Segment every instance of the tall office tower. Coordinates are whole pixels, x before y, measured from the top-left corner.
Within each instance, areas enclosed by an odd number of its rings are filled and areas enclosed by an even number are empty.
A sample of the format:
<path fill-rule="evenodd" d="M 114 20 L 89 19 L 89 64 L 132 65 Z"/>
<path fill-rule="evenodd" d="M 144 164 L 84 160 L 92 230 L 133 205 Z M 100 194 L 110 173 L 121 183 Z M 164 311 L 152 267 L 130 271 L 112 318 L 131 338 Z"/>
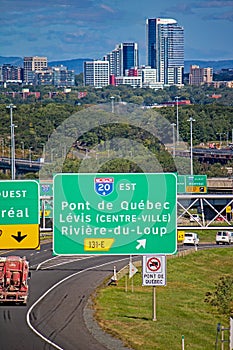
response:
<path fill-rule="evenodd" d="M 139 63 L 138 52 L 138 44 L 136 43 L 121 43 L 119 46 L 119 48 L 121 52 L 121 75 L 125 75 L 126 70 L 128 70 L 132 68 L 138 67 Z"/>
<path fill-rule="evenodd" d="M 41 71 L 45 69 L 47 69 L 48 65 L 47 57 L 42 57 L 34 56 L 32 57 L 24 57 L 24 81 L 28 83 L 33 81 L 33 73 L 37 71 Z"/>
<path fill-rule="evenodd" d="M 124 43 L 118 44 L 114 50 L 111 53 L 107 54 L 105 59 L 109 61 L 110 67 L 110 73 L 111 75 L 120 76 L 125 76 L 126 72 L 126 70 L 136 67 L 138 67 L 139 64 L 138 45 L 137 43 L 132 42 L 130 43 Z"/>
<path fill-rule="evenodd" d="M 109 62 L 107 61 L 96 60 L 94 61 L 85 61 L 84 64 L 84 85 L 86 86 L 88 85 L 96 87 L 101 87 L 108 86 L 110 82 L 109 66 Z"/>
<path fill-rule="evenodd" d="M 163 18 L 155 18 L 151 19 L 147 19 L 146 22 L 147 54 L 147 65 L 157 70 L 157 82 L 161 82 L 165 85 L 182 85 L 183 81 L 184 59 L 184 28 L 178 25 L 176 20 Z"/>

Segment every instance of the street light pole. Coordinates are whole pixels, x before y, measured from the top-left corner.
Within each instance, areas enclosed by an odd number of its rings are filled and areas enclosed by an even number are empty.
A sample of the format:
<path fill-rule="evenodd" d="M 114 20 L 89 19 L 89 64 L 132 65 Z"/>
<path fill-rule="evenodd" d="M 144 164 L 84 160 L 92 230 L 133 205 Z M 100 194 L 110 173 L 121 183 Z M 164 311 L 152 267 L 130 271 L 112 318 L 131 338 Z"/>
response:
<path fill-rule="evenodd" d="M 114 109 L 115 105 L 114 107 L 114 101 L 115 97 L 113 96 L 109 97 L 111 98 L 111 107 L 112 113 L 116 112 L 114 111 L 115 107 Z"/>
<path fill-rule="evenodd" d="M 11 103 L 10 105 L 6 106 L 6 108 L 10 109 L 10 118 L 11 136 L 11 179 L 14 180 L 15 180 L 15 146 L 14 129 L 15 125 L 13 123 L 13 108 L 16 108 L 16 106 Z"/>
<path fill-rule="evenodd" d="M 4 157 L 4 138 L 2 138 L 1 141 L 1 156 Z"/>
<path fill-rule="evenodd" d="M 31 168 L 32 164 L 32 148 L 34 147 L 29 147 L 29 163 L 30 163 L 29 165 Z"/>
<path fill-rule="evenodd" d="M 22 147 L 22 156 L 24 160 L 25 154 L 24 141 L 21 141 Z"/>
<path fill-rule="evenodd" d="M 179 116 L 178 103 L 179 97 L 177 96 L 175 96 L 176 104 L 176 118 L 177 134 L 177 146 L 179 143 Z"/>
<path fill-rule="evenodd" d="M 191 122 L 190 123 L 190 170 L 192 176 L 193 174 L 193 136 L 192 123 L 195 122 L 195 118 L 194 120 L 191 116 L 187 121 Z"/>
<path fill-rule="evenodd" d="M 221 150 L 222 140 L 222 135 L 225 133 L 217 133 L 218 136 L 219 134 L 220 140 L 220 148 Z"/>
<path fill-rule="evenodd" d="M 176 154 L 175 147 L 175 128 L 176 124 L 174 123 L 171 124 L 172 128 L 173 140 L 173 155 L 175 158 L 175 152 Z"/>

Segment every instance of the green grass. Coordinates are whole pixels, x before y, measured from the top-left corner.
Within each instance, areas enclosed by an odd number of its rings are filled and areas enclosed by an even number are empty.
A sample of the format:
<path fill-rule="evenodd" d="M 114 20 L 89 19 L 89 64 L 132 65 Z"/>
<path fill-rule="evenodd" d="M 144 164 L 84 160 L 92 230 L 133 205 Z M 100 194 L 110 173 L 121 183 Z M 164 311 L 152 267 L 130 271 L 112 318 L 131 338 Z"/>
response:
<path fill-rule="evenodd" d="M 126 276 L 119 281 L 117 286 L 110 286 L 99 288 L 95 296 L 95 302 L 96 317 L 100 324 L 105 330 L 123 340 L 125 344 L 136 350 L 169 350 L 180 350 L 182 335 L 184 335 L 185 349 L 206 350 L 211 350 L 215 349 L 216 327 L 219 322 L 226 327 L 229 327 L 229 316 L 219 314 L 215 308 L 204 302 L 206 292 L 213 292 L 220 277 L 224 275 L 232 275 L 233 265 L 233 249 L 214 249 L 194 252 L 183 257 L 167 258 L 167 287 L 156 287 L 156 311 L 157 321 L 152 321 L 153 315 L 153 287 L 142 287 L 141 271 L 133 277 L 133 292 L 131 288 L 131 279 L 126 292 L 125 286 Z"/>

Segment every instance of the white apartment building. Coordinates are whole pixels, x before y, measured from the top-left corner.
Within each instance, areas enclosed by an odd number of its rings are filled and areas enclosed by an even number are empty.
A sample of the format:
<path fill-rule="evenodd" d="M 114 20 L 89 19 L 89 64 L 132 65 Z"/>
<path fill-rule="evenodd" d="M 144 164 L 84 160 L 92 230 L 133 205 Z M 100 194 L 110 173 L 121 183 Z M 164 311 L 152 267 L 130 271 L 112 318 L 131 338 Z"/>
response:
<path fill-rule="evenodd" d="M 148 86 L 157 82 L 157 70 L 155 69 L 153 69 L 149 66 L 144 66 L 139 69 L 139 74 L 140 74 L 142 78 L 142 82 L 143 86 Z"/>
<path fill-rule="evenodd" d="M 142 77 L 140 76 L 118 76 L 120 77 L 115 77 L 115 84 L 116 86 L 121 85 L 129 85 L 133 87 L 134 88 L 141 88 L 142 86 Z"/>
<path fill-rule="evenodd" d="M 84 85 L 87 86 L 92 86 L 98 88 L 106 86 L 108 86 L 110 83 L 109 62 L 107 61 L 96 60 L 92 61 L 88 61 L 84 62 Z"/>

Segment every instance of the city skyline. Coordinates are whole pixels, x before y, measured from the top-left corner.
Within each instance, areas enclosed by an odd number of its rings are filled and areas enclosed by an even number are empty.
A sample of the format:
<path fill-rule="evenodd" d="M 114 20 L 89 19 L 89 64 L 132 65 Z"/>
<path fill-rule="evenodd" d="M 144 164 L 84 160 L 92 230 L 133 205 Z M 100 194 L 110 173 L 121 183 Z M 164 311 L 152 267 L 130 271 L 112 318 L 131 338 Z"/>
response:
<path fill-rule="evenodd" d="M 146 18 L 174 18 L 184 29 L 185 47 L 184 45 L 185 60 L 197 59 L 204 60 L 224 60 L 233 59 L 233 48 L 231 35 L 233 28 L 233 0 L 204 0 L 200 1 L 160 0 L 145 0 L 141 2 L 133 0 L 124 1 L 120 0 L 87 0 L 83 1 L 71 0 L 62 0 L 33 2 L 26 0 L 11 0 L 11 7 L 8 0 L 1 0 L 1 11 L 0 56 L 15 56 L 19 57 L 30 56 L 47 56 L 49 61 L 61 59 L 86 58 L 100 59 L 115 48 L 117 44 L 124 42 L 135 42 L 139 44 L 140 64 L 146 64 Z"/>

